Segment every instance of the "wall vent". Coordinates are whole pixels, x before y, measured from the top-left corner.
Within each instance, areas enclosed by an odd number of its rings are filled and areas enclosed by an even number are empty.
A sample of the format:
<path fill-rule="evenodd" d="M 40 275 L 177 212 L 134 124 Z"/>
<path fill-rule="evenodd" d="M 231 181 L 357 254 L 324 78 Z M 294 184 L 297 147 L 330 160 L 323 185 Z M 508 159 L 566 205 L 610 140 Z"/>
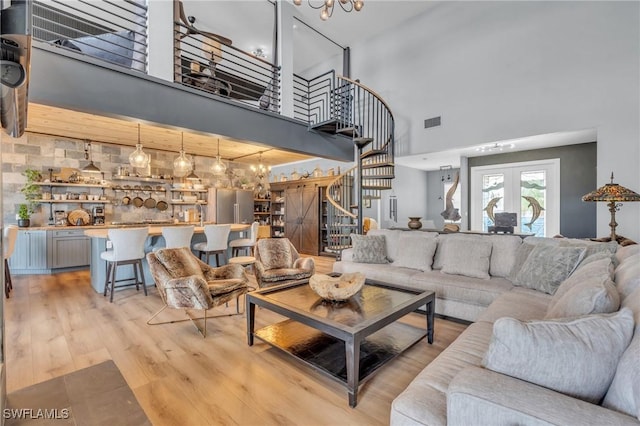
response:
<path fill-rule="evenodd" d="M 429 118 L 424 120 L 424 127 L 425 129 L 433 127 L 440 126 L 441 124 L 441 117 L 439 116 L 437 117 Z"/>

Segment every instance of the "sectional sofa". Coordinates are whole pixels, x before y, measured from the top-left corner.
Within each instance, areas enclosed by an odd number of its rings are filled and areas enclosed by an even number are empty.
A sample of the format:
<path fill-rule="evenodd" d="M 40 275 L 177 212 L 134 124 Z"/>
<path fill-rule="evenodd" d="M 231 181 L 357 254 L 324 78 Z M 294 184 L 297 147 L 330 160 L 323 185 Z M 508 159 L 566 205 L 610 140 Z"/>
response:
<path fill-rule="evenodd" d="M 615 243 L 595 243 L 574 239 L 526 238 L 510 235 L 439 234 L 415 231 L 373 230 L 366 236 L 354 236 L 354 247 L 343 252 L 342 259 L 334 264 L 334 272 L 364 272 L 368 278 L 412 288 L 433 290 L 436 294 L 436 314 L 472 322 L 456 340 L 420 373 L 393 402 L 390 421 L 392 425 L 505 425 L 509 424 L 564 425 L 640 424 L 640 245 L 619 246 Z"/>

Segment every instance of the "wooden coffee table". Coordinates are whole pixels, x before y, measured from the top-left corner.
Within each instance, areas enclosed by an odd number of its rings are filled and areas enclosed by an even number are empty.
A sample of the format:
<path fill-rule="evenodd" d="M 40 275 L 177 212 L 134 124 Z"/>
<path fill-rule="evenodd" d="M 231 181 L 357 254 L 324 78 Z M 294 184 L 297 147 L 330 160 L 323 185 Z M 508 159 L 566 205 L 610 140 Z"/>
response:
<path fill-rule="evenodd" d="M 359 384 L 367 379 L 383 365 L 426 336 L 429 343 L 433 343 L 435 302 L 435 294 L 430 291 L 422 292 L 388 286 L 368 280 L 361 291 L 345 302 L 337 303 L 324 301 L 308 286 L 308 280 L 296 282 L 254 291 L 246 294 L 247 318 L 247 335 L 249 347 L 253 345 L 255 337 L 291 355 L 347 387 L 350 407 L 356 407 Z M 255 306 L 262 306 L 289 319 L 255 330 Z M 426 330 L 396 321 L 426 304 Z"/>

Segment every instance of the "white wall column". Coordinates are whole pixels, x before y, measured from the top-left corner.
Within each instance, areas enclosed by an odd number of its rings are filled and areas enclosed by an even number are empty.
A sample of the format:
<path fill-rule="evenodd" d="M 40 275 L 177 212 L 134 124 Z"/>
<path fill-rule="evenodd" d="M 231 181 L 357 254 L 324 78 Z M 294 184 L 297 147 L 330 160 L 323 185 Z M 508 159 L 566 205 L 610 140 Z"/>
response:
<path fill-rule="evenodd" d="M 148 74 L 161 79 L 169 81 L 174 81 L 173 62 L 174 46 L 173 42 L 174 28 L 174 2 L 171 0 L 149 0 L 148 5 Z"/>
<path fill-rule="evenodd" d="M 277 42 L 278 46 L 278 53 L 277 62 L 281 67 L 280 73 L 281 85 L 281 114 L 288 117 L 294 117 L 293 92 L 293 59 L 294 51 L 293 40 L 294 34 L 293 29 L 294 21 L 293 17 L 294 13 L 294 6 L 288 2 L 276 1 L 278 18 L 278 38 Z"/>

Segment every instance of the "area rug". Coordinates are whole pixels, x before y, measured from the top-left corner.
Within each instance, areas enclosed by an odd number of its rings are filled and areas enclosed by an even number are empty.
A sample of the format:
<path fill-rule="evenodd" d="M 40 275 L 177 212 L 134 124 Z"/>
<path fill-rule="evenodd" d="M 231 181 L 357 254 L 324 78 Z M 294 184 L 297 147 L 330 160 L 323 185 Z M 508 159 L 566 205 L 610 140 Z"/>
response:
<path fill-rule="evenodd" d="M 4 413 L 5 425 L 40 425 L 44 424 L 90 426 L 97 425 L 126 425 L 135 426 L 151 424 L 114 362 L 111 360 L 12 392 L 7 397 L 7 406 Z"/>

